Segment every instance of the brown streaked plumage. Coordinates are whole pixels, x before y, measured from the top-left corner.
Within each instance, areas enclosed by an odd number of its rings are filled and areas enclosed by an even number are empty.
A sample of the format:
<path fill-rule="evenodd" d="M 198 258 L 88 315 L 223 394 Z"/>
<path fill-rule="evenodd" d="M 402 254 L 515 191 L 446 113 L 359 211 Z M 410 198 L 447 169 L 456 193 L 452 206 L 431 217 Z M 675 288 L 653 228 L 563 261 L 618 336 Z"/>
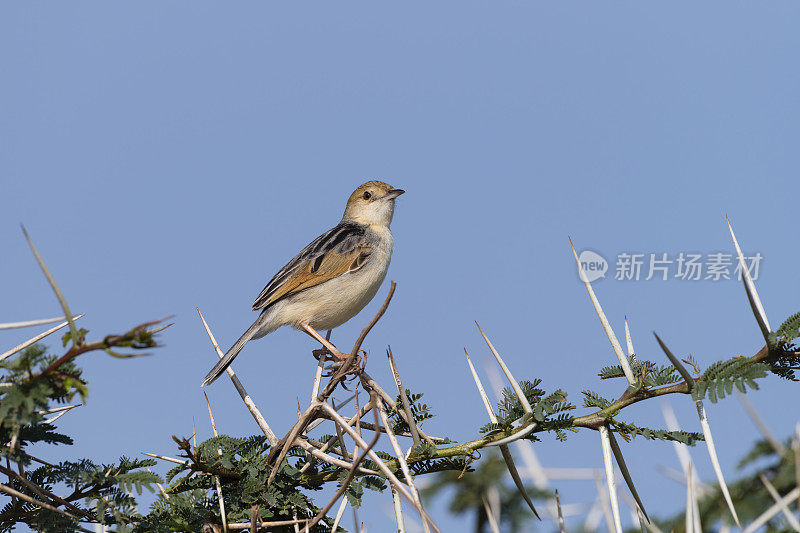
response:
<path fill-rule="evenodd" d="M 343 222 L 321 236 L 310 244 L 281 270 L 267 285 L 258 296 L 253 305 L 253 310 L 263 309 L 283 298 L 317 285 L 361 266 L 372 252 L 369 242 L 365 237 L 365 230 L 359 225 L 348 222 Z"/>
<path fill-rule="evenodd" d="M 275 275 L 255 300 L 252 309 L 261 311 L 259 317 L 203 379 L 203 385 L 213 382 L 228 366 L 248 341 L 261 337 L 284 325 L 289 325 L 307 332 L 318 339 L 322 339 L 317 330 L 333 329 L 354 316 L 373 298 L 384 278 L 391 258 L 393 239 L 389 227 L 393 215 L 395 198 L 404 192 L 380 181 L 370 181 L 360 186 L 350 195 L 341 222 L 336 226 L 310 243 Z"/>

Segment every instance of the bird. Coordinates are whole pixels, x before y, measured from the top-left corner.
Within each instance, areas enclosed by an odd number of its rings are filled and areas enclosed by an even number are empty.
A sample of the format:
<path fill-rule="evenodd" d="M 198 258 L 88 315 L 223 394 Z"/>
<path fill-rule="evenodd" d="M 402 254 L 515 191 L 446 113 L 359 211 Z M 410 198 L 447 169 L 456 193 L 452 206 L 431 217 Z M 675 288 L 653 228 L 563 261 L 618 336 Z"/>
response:
<path fill-rule="evenodd" d="M 249 341 L 260 338 L 286 325 L 307 333 L 323 344 L 336 359 L 343 360 L 347 357 L 320 335 L 319 331 L 334 329 L 354 317 L 372 300 L 386 276 L 393 251 L 393 238 L 390 227 L 394 212 L 396 198 L 405 192 L 381 181 L 369 181 L 356 188 L 347 201 L 342 219 L 337 225 L 314 240 L 277 272 L 257 297 L 252 307 L 254 311 L 260 311 L 260 315 L 206 375 L 201 386 L 209 385 L 220 376 Z"/>

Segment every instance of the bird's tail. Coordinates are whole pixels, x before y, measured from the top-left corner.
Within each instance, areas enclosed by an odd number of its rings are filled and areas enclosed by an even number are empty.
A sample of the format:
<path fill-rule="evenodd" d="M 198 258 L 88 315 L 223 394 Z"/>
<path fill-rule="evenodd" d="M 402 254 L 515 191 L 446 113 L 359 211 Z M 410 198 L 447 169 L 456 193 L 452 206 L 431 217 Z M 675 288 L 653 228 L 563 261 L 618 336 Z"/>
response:
<path fill-rule="evenodd" d="M 243 348 L 247 342 L 254 338 L 263 325 L 261 320 L 256 320 L 224 355 L 204 378 L 201 387 L 212 383 L 224 372 Z"/>

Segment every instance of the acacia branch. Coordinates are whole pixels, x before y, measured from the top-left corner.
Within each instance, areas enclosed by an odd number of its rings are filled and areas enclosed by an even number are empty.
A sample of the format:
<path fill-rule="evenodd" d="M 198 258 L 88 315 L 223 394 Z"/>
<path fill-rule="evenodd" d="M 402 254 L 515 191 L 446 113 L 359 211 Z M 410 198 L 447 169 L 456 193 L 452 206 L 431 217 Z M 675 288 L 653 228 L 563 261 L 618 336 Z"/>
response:
<path fill-rule="evenodd" d="M 650 389 L 640 388 L 629 388 L 615 401 L 607 407 L 590 414 L 573 418 L 571 427 L 576 429 L 583 428 L 597 430 L 608 423 L 610 416 L 629 406 L 653 398 L 673 394 L 690 394 L 690 385 L 684 381 L 675 384 L 659 388 Z M 414 463 L 426 460 L 464 456 L 469 457 L 476 451 L 494 445 L 518 433 L 530 428 L 529 434 L 540 433 L 548 428 L 530 427 L 536 425 L 536 421 L 531 421 L 524 425 L 490 433 L 482 437 L 456 445 L 427 451 L 423 453 L 412 454 L 407 458 L 408 463 Z M 769 347 L 765 346 L 754 355 L 750 357 L 751 363 L 763 362 L 770 354 Z M 395 458 L 385 464 L 394 471 L 399 471 L 399 464 Z M 702 376 L 691 380 L 693 384 L 700 380 Z"/>
<path fill-rule="evenodd" d="M 71 503 L 35 484 L 20 474 L 16 473 L 12 469 L 4 467 L 0 464 L 0 472 L 1 472 L 16 480 L 43 499 L 48 499 L 55 503 L 62 505 L 69 509 L 77 515 L 81 515 L 92 520 L 95 518 L 95 515 L 77 507 Z"/>
<path fill-rule="evenodd" d="M 74 346 L 38 374 L 34 374 L 31 378 L 37 378 L 45 376 L 51 373 L 64 364 L 87 352 L 99 350 L 107 350 L 114 347 L 131 347 L 137 349 L 155 347 L 156 343 L 152 339 L 152 335 L 162 331 L 173 324 L 168 324 L 161 327 L 150 330 L 147 328 L 161 323 L 170 317 L 147 322 L 139 325 L 122 335 L 109 335 L 100 341 Z M 147 338 L 138 338 L 143 335 Z"/>
<path fill-rule="evenodd" d="M 377 443 L 381 435 L 381 432 L 375 432 L 373 439 L 369 442 L 368 446 L 353 462 L 352 466 L 349 471 L 347 476 L 339 489 L 334 496 L 328 503 L 306 526 L 309 530 L 321 520 L 345 492 L 354 478 L 358 470 L 360 464 L 363 460 L 370 453 L 372 449 Z M 373 391 L 370 395 L 372 406 L 376 405 L 377 397 Z M 380 424 L 378 416 L 377 410 L 373 409 L 376 426 Z M 337 429 L 341 431 L 341 425 L 337 423 Z"/>

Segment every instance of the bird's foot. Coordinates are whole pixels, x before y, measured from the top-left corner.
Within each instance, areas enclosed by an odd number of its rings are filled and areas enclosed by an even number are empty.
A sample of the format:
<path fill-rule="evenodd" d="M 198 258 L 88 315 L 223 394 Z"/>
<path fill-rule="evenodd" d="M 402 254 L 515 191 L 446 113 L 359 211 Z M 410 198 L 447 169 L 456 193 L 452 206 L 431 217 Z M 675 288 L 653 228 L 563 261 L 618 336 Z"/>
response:
<path fill-rule="evenodd" d="M 318 360 L 322 357 L 341 363 L 349 358 L 349 354 L 345 354 L 338 350 L 333 351 L 325 347 L 322 348 L 313 350 L 312 351 L 313 356 Z"/>
<path fill-rule="evenodd" d="M 331 353 L 328 349 L 323 347 L 324 348 L 316 349 L 312 350 L 312 354 L 314 358 L 318 360 L 321 358 L 325 358 L 325 360 L 329 359 L 329 357 Z"/>
<path fill-rule="evenodd" d="M 339 363 L 346 361 L 349 358 L 350 354 L 343 353 L 338 350 L 337 350 L 331 354 Z"/>

